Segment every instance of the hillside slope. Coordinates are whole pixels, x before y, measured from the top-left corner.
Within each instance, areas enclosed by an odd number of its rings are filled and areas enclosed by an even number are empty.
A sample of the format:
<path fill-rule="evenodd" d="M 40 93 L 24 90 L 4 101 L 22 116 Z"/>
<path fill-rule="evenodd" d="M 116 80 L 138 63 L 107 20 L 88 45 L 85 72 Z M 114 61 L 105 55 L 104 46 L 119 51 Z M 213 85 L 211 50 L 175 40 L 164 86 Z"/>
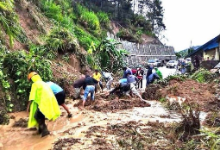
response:
<path fill-rule="evenodd" d="M 0 96 L 1 109 L 10 112 L 24 110 L 26 106 L 31 85 L 27 80 L 27 74 L 31 71 L 38 71 L 44 81 L 53 80 L 62 86 L 70 97 L 74 92 L 72 85 L 73 81 L 77 79 L 83 70 L 87 69 L 115 67 L 115 71 L 124 64 L 122 59 L 124 54 L 126 54 L 126 50 L 119 50 L 115 47 L 118 43 L 115 41 L 107 39 L 107 32 L 113 33 L 119 37 L 124 39 L 138 41 L 143 42 L 154 41 L 155 37 L 153 34 L 145 35 L 146 29 L 142 28 L 138 28 L 138 33 L 135 26 L 145 25 L 146 22 L 143 17 L 133 14 L 133 19 L 136 23 L 129 26 L 122 26 L 114 20 L 111 21 L 111 16 L 101 10 L 96 11 L 77 1 L 67 0 L 41 0 L 37 1 L 25 0 L 3 0 L 0 4 L 0 11 L 2 15 L 0 17 L 0 24 L 1 28 L 0 33 L 0 87 L 3 92 Z M 119 25 L 116 32 L 112 30 L 116 29 L 111 25 L 115 23 Z M 115 63 L 108 63 L 115 61 Z"/>

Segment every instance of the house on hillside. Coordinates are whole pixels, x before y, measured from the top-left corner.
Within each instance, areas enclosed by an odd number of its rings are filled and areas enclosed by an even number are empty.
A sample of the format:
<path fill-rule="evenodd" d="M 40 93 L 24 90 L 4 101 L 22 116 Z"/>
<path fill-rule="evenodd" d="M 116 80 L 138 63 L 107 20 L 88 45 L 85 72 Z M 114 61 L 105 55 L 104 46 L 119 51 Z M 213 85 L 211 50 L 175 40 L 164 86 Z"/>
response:
<path fill-rule="evenodd" d="M 191 57 L 191 59 L 193 62 L 196 54 L 200 59 L 201 63 L 201 66 L 207 69 L 212 69 L 220 60 L 220 33 L 219 35 L 209 41 L 198 48 L 194 51 L 185 57 Z"/>
<path fill-rule="evenodd" d="M 201 59 L 202 57 L 202 60 L 209 60 L 207 59 L 211 60 L 214 56 L 214 60 L 217 61 L 219 61 L 220 59 L 220 50 L 219 46 L 220 42 L 220 33 L 219 35 L 209 41 L 201 46 L 197 48 L 198 49 L 194 51 L 185 57 L 191 57 L 192 59 L 192 61 L 195 55 L 200 56 Z"/>

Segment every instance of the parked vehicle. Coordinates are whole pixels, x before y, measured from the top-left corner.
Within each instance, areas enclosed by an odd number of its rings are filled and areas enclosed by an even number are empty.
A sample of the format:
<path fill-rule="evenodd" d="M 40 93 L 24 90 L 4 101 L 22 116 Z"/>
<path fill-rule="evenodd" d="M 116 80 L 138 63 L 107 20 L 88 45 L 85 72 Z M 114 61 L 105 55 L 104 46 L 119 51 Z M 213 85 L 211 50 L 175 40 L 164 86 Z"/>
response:
<path fill-rule="evenodd" d="M 152 59 L 148 60 L 148 63 L 147 64 L 154 67 L 158 67 L 161 66 L 161 62 L 157 59 Z"/>
<path fill-rule="evenodd" d="M 179 62 L 175 60 L 171 60 L 167 62 L 166 65 L 167 68 L 173 68 L 177 67 L 178 63 Z"/>
<path fill-rule="evenodd" d="M 187 64 L 191 63 L 191 58 L 186 58 L 185 61 Z"/>

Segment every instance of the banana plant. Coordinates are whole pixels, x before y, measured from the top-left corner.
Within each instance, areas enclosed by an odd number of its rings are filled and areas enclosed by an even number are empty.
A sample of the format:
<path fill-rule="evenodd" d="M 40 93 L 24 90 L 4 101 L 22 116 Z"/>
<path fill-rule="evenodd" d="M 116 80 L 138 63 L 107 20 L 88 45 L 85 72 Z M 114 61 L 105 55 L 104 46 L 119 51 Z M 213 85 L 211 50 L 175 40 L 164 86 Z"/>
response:
<path fill-rule="evenodd" d="M 119 49 L 118 45 L 122 44 L 121 43 L 114 40 L 114 39 L 107 38 L 103 40 L 94 53 L 94 55 L 98 61 L 100 65 L 101 68 L 111 70 L 114 72 L 116 71 L 124 65 L 124 58 L 128 53 L 127 51 L 123 49 Z"/>

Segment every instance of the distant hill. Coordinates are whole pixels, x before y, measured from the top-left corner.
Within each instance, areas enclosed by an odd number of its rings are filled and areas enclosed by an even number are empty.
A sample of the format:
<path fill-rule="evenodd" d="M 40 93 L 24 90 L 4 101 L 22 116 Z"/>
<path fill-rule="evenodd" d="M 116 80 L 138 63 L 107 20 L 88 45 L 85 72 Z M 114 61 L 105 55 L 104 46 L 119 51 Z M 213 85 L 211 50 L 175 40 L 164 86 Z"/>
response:
<path fill-rule="evenodd" d="M 201 47 L 199 46 L 192 46 L 191 48 L 185 49 L 176 53 L 177 54 L 181 56 L 182 57 L 184 57 L 188 55 L 188 50 L 191 49 L 193 51 L 197 50 L 197 48 Z"/>

